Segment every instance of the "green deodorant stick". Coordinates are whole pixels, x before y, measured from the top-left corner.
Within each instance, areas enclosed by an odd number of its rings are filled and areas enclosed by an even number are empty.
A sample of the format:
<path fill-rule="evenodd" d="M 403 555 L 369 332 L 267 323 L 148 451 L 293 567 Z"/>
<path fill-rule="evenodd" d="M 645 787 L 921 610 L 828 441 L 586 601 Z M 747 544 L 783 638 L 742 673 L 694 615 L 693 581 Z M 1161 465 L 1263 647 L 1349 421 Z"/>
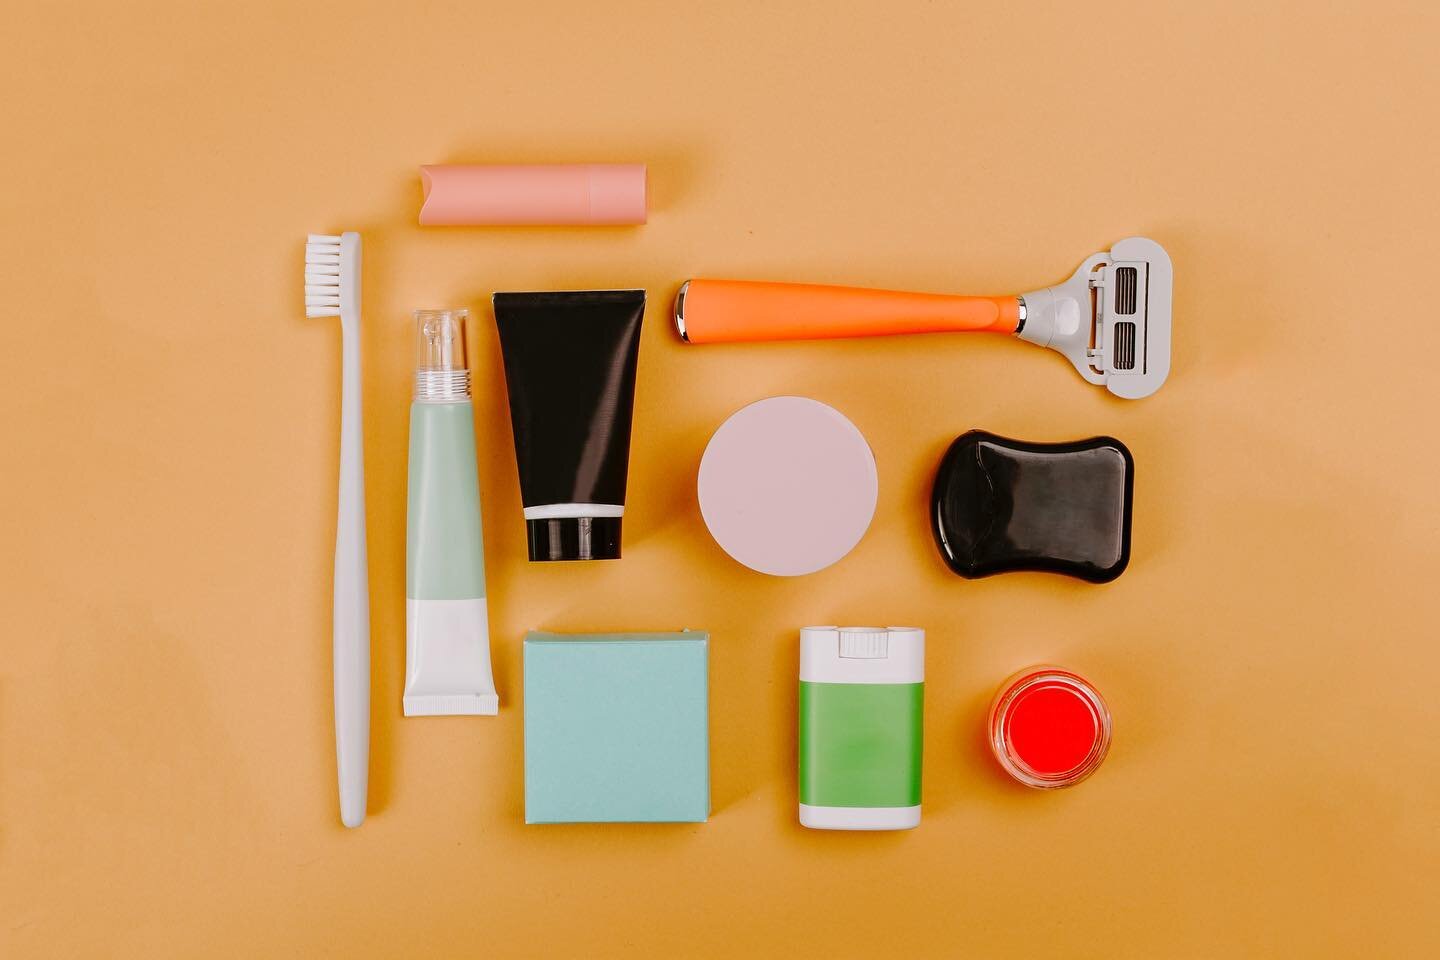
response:
<path fill-rule="evenodd" d="M 920 823 L 924 672 L 924 630 L 905 627 L 805 627 L 801 632 L 799 699 L 799 819 L 803 826 L 819 829 L 864 830 L 912 829 Z"/>

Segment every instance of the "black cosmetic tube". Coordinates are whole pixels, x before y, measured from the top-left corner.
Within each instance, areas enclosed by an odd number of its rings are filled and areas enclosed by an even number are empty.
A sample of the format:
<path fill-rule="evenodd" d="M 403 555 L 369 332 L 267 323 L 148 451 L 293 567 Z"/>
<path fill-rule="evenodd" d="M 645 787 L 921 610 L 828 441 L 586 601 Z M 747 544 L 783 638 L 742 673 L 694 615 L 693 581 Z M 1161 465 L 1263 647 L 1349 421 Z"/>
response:
<path fill-rule="evenodd" d="M 639 337 L 645 304 L 644 290 L 556 292 L 499 292 L 492 300 L 502 350 L 531 561 L 620 559 Z"/>

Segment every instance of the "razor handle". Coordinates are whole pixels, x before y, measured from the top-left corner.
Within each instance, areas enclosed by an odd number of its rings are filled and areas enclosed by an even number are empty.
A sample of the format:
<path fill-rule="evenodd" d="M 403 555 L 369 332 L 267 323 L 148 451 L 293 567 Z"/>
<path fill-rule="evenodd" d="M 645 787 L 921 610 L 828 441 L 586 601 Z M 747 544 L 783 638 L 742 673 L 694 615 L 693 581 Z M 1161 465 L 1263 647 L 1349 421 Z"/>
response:
<path fill-rule="evenodd" d="M 685 342 L 703 343 L 819 339 L 941 332 L 980 332 L 1015 333 L 1020 323 L 1020 300 L 1015 297 L 974 297 L 794 283 L 693 279 L 682 285 L 675 304 L 675 324 Z"/>

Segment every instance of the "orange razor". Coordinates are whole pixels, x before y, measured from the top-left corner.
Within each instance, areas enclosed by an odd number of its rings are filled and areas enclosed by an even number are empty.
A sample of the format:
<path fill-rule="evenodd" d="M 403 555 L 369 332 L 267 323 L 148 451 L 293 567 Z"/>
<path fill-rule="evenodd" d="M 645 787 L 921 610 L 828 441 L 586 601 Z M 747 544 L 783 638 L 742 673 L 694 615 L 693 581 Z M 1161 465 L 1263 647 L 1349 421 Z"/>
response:
<path fill-rule="evenodd" d="M 1116 243 L 1110 251 L 1093 254 L 1065 283 L 1017 296 L 979 297 L 773 282 L 693 279 L 682 285 L 675 303 L 675 323 L 682 339 L 690 343 L 796 340 L 945 332 L 990 332 L 1010 334 L 1065 355 L 1085 379 L 1124 399 L 1149 396 L 1161 386 L 1169 372 L 1173 274 L 1169 257 L 1157 242 L 1136 236 Z"/>

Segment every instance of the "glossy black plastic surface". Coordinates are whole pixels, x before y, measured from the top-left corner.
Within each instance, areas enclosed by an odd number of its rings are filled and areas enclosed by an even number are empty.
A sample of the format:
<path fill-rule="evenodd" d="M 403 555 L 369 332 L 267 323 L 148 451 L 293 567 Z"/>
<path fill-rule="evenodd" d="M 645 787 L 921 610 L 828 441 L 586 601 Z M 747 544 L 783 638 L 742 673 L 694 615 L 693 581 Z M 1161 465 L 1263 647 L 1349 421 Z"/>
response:
<path fill-rule="evenodd" d="M 494 294 L 493 302 L 504 364 L 523 504 L 527 507 L 568 503 L 621 505 L 625 503 L 639 337 L 645 302 L 644 290 Z M 619 558 L 619 521 L 599 524 L 605 545 L 613 532 L 614 546 L 582 551 L 579 526 L 572 523 L 530 529 L 531 560 Z"/>
<path fill-rule="evenodd" d="M 532 519 L 527 521 L 527 538 L 530 561 L 620 559 L 622 517 L 573 518 Z"/>
<path fill-rule="evenodd" d="M 1098 583 L 1116 579 L 1129 563 L 1134 462 L 1126 446 L 1110 436 L 1065 443 L 1029 443 L 975 430 L 958 437 L 941 460 L 932 495 L 932 527 L 940 552 L 951 569 L 968 579 L 1021 570 L 1050 571 Z"/>

